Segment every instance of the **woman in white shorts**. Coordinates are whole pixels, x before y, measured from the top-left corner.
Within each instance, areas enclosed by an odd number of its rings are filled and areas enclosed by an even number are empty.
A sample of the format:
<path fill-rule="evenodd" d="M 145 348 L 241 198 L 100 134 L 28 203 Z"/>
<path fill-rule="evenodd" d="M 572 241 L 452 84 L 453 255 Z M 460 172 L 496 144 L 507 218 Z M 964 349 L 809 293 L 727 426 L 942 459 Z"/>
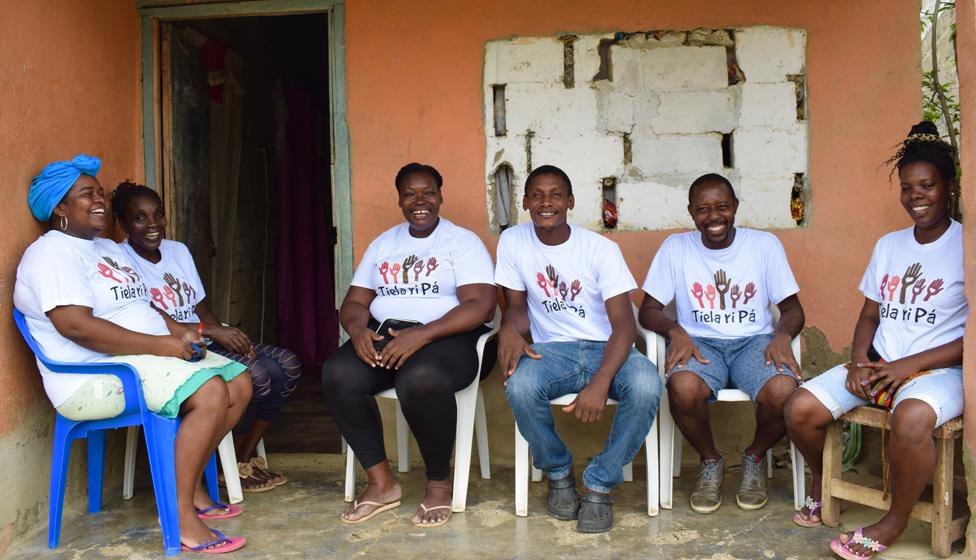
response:
<path fill-rule="evenodd" d="M 244 365 L 199 349 L 200 335 L 154 309 L 144 283 L 125 255 L 112 240 L 97 237 L 108 223 L 108 209 L 102 188 L 95 177 L 102 162 L 97 158 L 80 155 L 71 160 L 51 163 L 33 180 L 28 196 L 31 212 L 50 229 L 27 248 L 18 267 L 13 299 L 16 308 L 24 314 L 28 327 L 45 355 L 53 361 L 77 363 L 104 361 L 129 363 L 138 373 L 147 406 L 161 416 L 182 419 L 175 440 L 176 489 L 180 539 L 186 551 L 221 553 L 238 549 L 246 543 L 245 537 L 227 537 L 205 525 L 204 520 L 231 517 L 241 514 L 241 507 L 212 503 L 200 484 L 203 469 L 218 443 L 240 417 L 251 396 L 251 381 Z M 77 375 L 51 372 L 38 361 L 47 395 L 62 417 L 79 421 L 110 418 L 124 412 L 121 380 L 113 375 Z"/>
<path fill-rule="evenodd" d="M 785 413 L 789 436 L 803 454 L 812 471 L 811 495 L 793 521 L 806 528 L 820 525 L 822 458 L 827 427 L 845 412 L 892 394 L 891 435 L 887 455 L 890 461 L 891 509 L 875 524 L 844 534 L 830 544 L 833 551 L 842 558 L 862 560 L 874 557 L 898 539 L 908 524 L 910 512 L 933 474 L 935 459 L 933 432 L 937 427 L 963 413 L 962 369 L 963 335 L 968 308 L 964 293 L 962 226 L 950 217 L 953 200 L 958 191 L 952 147 L 941 140 L 934 124 L 924 121 L 915 126 L 890 162 L 895 163 L 900 181 L 900 201 L 915 225 L 886 235 L 879 240 L 859 287 L 866 300 L 856 323 L 850 363 L 835 367 L 804 384 L 788 402 Z"/>

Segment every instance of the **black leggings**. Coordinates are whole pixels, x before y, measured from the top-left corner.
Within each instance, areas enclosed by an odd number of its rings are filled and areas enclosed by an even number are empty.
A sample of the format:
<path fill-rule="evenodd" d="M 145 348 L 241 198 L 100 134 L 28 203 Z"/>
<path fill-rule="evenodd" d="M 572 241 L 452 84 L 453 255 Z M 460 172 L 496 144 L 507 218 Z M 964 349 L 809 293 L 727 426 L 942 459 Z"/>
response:
<path fill-rule="evenodd" d="M 438 340 L 425 346 L 408 359 L 398 371 L 370 367 L 357 356 L 351 342 L 347 341 L 323 366 L 323 384 L 328 404 L 340 431 L 364 468 L 369 468 L 386 459 L 382 423 L 374 395 L 384 390 L 395 387 L 402 411 L 415 438 L 425 463 L 427 480 L 448 480 L 450 473 L 450 460 L 455 440 L 456 404 L 454 393 L 468 386 L 475 377 L 478 360 L 475 347 L 478 337 L 489 330 L 482 326 L 472 331 Z M 495 362 L 495 349 L 486 347 L 481 372 L 490 372 Z"/>

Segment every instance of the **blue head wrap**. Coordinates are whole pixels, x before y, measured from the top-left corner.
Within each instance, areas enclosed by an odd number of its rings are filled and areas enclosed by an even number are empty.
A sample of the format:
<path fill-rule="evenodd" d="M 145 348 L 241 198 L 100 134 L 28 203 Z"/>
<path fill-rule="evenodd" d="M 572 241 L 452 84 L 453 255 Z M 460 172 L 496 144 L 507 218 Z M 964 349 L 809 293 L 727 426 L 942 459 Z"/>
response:
<path fill-rule="evenodd" d="M 28 195 L 29 206 L 34 216 L 39 220 L 46 222 L 50 219 L 53 210 L 82 174 L 96 176 L 101 166 L 101 160 L 96 157 L 79 154 L 69 161 L 62 161 L 50 163 L 33 179 Z"/>

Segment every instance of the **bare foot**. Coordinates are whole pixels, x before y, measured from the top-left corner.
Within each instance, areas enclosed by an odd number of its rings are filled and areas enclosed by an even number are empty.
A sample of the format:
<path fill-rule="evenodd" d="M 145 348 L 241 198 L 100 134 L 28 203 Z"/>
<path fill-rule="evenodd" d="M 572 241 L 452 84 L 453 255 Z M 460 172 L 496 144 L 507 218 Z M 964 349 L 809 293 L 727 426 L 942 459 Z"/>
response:
<path fill-rule="evenodd" d="M 193 504 L 196 510 L 203 510 L 215 505 L 208 493 L 204 488 L 202 483 L 195 488 L 193 499 Z M 224 507 L 211 510 L 207 513 L 211 515 L 223 515 L 229 512 L 229 508 Z"/>
<path fill-rule="evenodd" d="M 190 548 L 198 546 L 204 543 L 215 541 L 219 538 L 211 529 L 198 518 L 195 512 L 191 513 L 181 514 L 179 519 L 180 539 L 182 544 Z"/>
<path fill-rule="evenodd" d="M 368 516 L 383 505 L 399 502 L 402 494 L 401 488 L 392 479 L 385 483 L 370 481 L 361 495 L 351 504 L 347 508 L 341 517 L 345 522 L 356 522 Z"/>
<path fill-rule="evenodd" d="M 448 520 L 452 512 L 451 506 L 452 500 L 452 485 L 449 480 L 442 481 L 427 481 L 424 498 L 421 503 L 411 521 L 415 525 L 420 527 L 441 525 Z"/>

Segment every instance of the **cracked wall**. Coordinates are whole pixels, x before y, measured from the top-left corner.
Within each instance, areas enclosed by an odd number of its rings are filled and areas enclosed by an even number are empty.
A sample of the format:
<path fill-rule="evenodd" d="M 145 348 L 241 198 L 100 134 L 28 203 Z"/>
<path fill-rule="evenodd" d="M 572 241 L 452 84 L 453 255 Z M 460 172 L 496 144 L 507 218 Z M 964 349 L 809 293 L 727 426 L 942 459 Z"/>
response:
<path fill-rule="evenodd" d="M 692 180 L 705 172 L 721 172 L 732 180 L 743 202 L 737 222 L 758 228 L 794 228 L 802 223 L 807 200 L 807 145 L 805 61 L 806 31 L 772 26 L 728 29 L 523 37 L 486 42 L 484 80 L 487 205 L 492 229 L 529 219 L 525 212 L 498 216 L 498 205 L 520 207 L 524 179 L 532 167 L 547 163 L 564 168 L 573 180 L 576 208 L 570 214 L 571 222 L 596 230 L 614 226 L 603 221 L 604 198 L 614 203 L 619 213 L 618 230 L 654 230 L 687 227 L 687 189 Z M 505 164 L 513 168 L 511 202 L 498 195 L 496 171 Z M 602 189 L 610 178 L 613 190 Z"/>

